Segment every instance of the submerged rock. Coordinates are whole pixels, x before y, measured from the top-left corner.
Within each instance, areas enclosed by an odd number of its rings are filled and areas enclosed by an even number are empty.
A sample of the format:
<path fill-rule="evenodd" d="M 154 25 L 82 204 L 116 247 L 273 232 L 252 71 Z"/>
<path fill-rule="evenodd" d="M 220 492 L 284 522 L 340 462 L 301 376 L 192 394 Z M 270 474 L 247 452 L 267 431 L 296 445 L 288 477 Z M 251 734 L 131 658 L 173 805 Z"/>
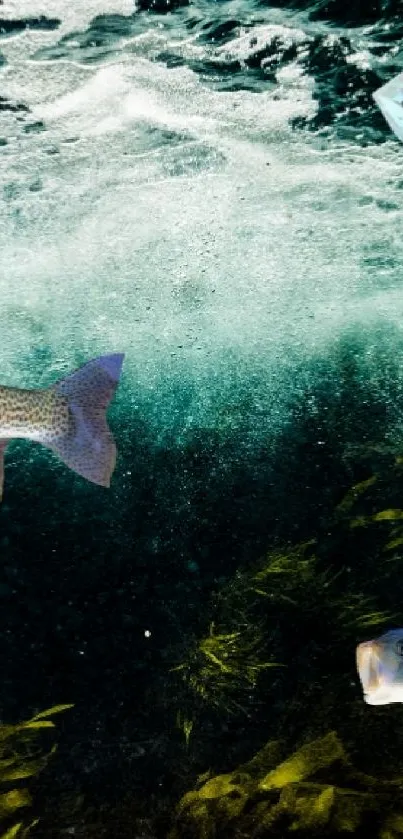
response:
<path fill-rule="evenodd" d="M 42 15 L 38 17 L 15 19 L 0 18 L 0 37 L 11 36 L 21 32 L 27 29 L 42 30 L 55 30 L 60 26 L 61 22 L 59 18 L 49 18 Z"/>

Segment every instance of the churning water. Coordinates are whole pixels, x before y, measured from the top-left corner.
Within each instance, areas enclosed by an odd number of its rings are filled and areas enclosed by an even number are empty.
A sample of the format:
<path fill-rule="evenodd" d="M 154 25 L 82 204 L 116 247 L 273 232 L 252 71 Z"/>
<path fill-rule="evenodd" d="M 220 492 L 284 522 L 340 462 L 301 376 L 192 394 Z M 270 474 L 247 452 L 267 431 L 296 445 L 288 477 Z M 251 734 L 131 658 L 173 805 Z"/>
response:
<path fill-rule="evenodd" d="M 178 435 L 191 425 L 215 427 L 229 402 L 241 396 L 249 401 L 254 434 L 274 434 L 286 417 L 289 401 L 300 388 L 296 366 L 329 355 L 349 328 L 364 326 L 372 335 L 362 361 L 364 376 L 374 354 L 378 332 L 393 326 L 398 343 L 403 304 L 400 293 L 401 235 L 401 149 L 385 128 L 386 144 L 374 144 L 363 128 L 337 133 L 337 119 L 324 138 L 294 127 L 295 120 L 313 120 L 318 111 L 314 77 L 305 67 L 315 38 L 332 53 L 339 35 L 300 17 L 243 3 L 207 4 L 162 16 L 133 12 L 130 2 L 114 8 L 83 4 L 40 4 L 25 11 L 37 24 L 19 32 L 16 23 L 3 40 L 2 103 L 1 208 L 2 376 L 6 381 L 35 383 L 87 357 L 112 348 L 127 352 L 126 388 L 146 417 L 152 411 L 158 434 L 173 428 Z M 353 37 L 347 67 L 371 67 L 370 35 L 361 29 Z M 224 44 L 209 31 L 203 16 L 218 5 L 220 14 L 209 19 L 210 27 L 225 29 Z M 351 108 L 348 86 L 340 109 L 347 114 Z M 4 16 L 23 18 L 19 3 Z M 255 74 L 253 58 L 265 53 Z M 182 392 L 194 394 L 184 404 Z M 258 427 L 252 417 L 259 410 Z"/>

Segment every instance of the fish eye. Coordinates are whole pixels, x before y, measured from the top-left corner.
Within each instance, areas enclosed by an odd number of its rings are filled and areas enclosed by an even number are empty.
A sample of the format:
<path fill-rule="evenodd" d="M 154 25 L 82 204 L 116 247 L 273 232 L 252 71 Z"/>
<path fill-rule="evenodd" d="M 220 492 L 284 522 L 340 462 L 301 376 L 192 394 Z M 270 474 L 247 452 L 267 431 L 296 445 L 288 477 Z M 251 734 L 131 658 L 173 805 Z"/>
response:
<path fill-rule="evenodd" d="M 399 656 L 403 657 L 403 637 L 396 642 L 395 648 L 396 652 Z"/>

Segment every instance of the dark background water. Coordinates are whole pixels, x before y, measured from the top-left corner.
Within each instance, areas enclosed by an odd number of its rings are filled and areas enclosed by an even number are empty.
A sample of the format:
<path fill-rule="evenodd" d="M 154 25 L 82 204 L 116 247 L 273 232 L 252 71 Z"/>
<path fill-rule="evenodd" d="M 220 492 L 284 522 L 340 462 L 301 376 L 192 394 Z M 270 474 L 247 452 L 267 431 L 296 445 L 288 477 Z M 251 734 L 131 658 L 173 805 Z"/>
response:
<path fill-rule="evenodd" d="M 322 616 L 304 617 L 305 625 L 284 625 L 283 631 L 299 642 L 285 677 L 277 677 L 268 702 L 263 689 L 251 691 L 243 714 L 203 710 L 188 750 L 175 722 L 177 708 L 185 707 L 179 682 L 171 671 L 195 639 L 206 634 L 213 593 L 223 591 L 237 569 L 248 568 L 274 545 L 294 543 L 326 534 L 336 504 L 352 484 L 369 476 L 368 463 L 344 458 L 346 439 L 353 448 L 381 440 L 389 420 L 385 406 L 379 403 L 377 388 L 360 383 L 349 358 L 358 349 L 347 344 L 340 350 L 338 391 L 325 362 L 316 370 L 315 419 L 306 408 L 307 393 L 303 394 L 272 455 L 263 447 L 244 446 L 242 434 L 196 433 L 185 443 L 157 446 L 144 425 L 132 419 L 128 428 L 124 410 L 113 413 L 113 425 L 121 457 L 110 493 L 86 485 L 62 469 L 55 492 L 55 473 L 45 455 L 32 456 L 29 444 L 15 446 L 7 470 L 7 493 L 2 509 L 2 608 L 3 717 L 11 722 L 58 702 L 75 702 L 75 708 L 58 721 L 60 749 L 38 791 L 38 803 L 68 792 L 84 793 L 89 803 L 122 800 L 127 792 L 142 801 L 148 815 L 147 801 L 174 799 L 206 765 L 224 771 L 260 748 L 283 715 L 297 679 L 315 684 L 322 666 L 308 666 L 312 642 L 326 653 Z M 342 570 L 347 558 L 325 553 L 324 564 Z M 353 678 L 352 649 L 344 648 L 341 664 Z M 390 400 L 399 405 L 402 396 L 395 391 L 390 369 Z M 362 703 L 356 681 L 350 699 Z M 45 818 L 38 835 L 48 835 L 49 825 Z M 295 737 L 301 736 L 306 718 L 296 725 Z M 80 819 L 64 812 L 65 824 Z"/>

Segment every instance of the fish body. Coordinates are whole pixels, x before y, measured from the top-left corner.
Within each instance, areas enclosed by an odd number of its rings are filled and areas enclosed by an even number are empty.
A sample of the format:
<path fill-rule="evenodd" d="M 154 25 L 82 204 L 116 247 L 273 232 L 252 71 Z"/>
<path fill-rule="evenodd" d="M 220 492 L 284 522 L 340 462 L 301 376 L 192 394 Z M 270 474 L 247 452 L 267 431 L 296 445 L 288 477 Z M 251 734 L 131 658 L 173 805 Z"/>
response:
<path fill-rule="evenodd" d="M 38 442 L 49 448 L 74 471 L 92 482 L 106 487 L 110 485 L 110 479 L 116 463 L 116 447 L 106 420 L 106 410 L 115 392 L 119 379 L 124 358 L 123 354 L 110 354 L 93 360 L 47 389 L 27 390 L 0 386 L 0 498 L 2 494 L 4 479 L 4 453 L 10 439 L 23 438 Z"/>
<path fill-rule="evenodd" d="M 363 689 L 365 703 L 373 705 L 381 705 L 399 702 L 403 702 L 403 628 L 391 630 L 377 639 L 358 644 L 356 651 L 356 660 L 358 672 Z"/>
<path fill-rule="evenodd" d="M 18 438 L 29 439 L 46 444 L 57 438 L 68 430 L 69 421 L 68 404 L 67 400 L 57 393 L 54 387 L 42 390 L 27 390 L 0 386 L 0 439 L 7 440 Z"/>

